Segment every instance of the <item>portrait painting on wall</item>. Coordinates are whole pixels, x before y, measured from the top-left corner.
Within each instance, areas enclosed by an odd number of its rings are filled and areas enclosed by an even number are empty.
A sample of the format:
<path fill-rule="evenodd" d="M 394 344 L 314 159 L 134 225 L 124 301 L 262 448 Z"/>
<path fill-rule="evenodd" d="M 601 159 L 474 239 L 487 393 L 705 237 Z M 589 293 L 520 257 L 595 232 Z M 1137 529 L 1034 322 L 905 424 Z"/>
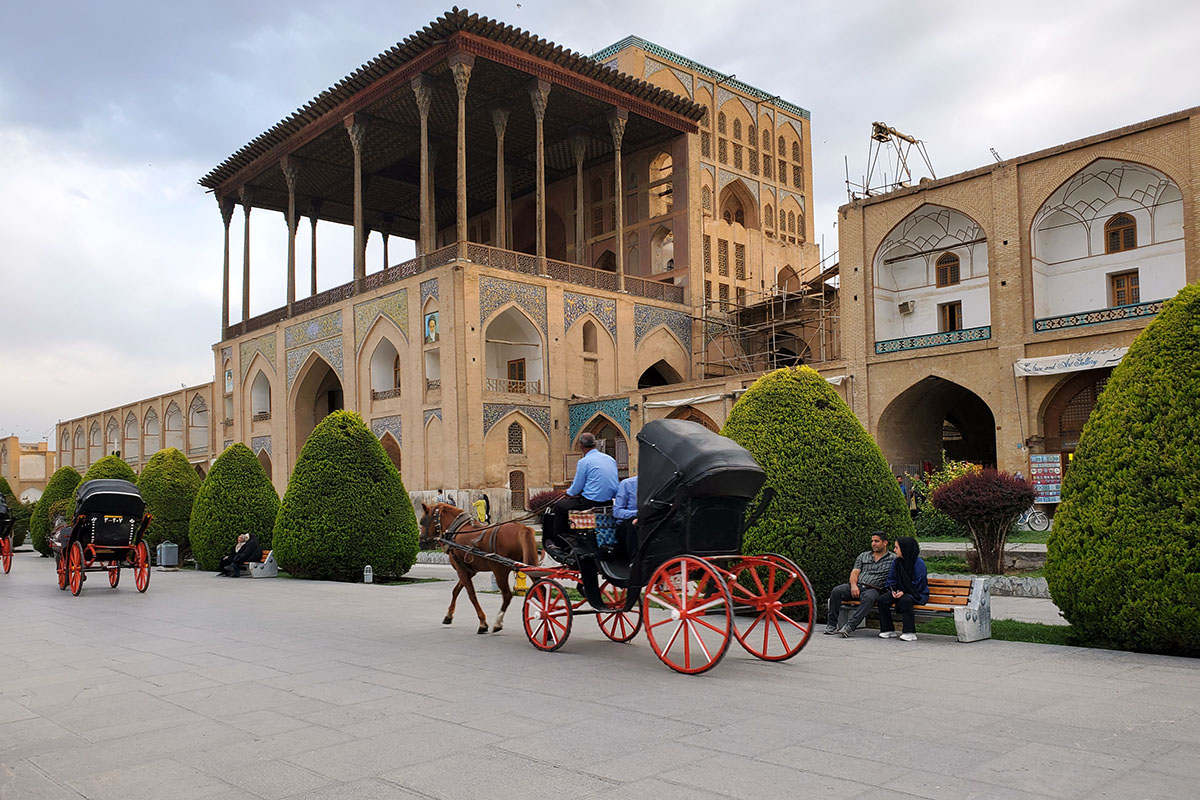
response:
<path fill-rule="evenodd" d="M 424 315 L 424 343 L 429 344 L 438 342 L 440 337 L 439 328 L 438 312 L 434 311 Z"/>

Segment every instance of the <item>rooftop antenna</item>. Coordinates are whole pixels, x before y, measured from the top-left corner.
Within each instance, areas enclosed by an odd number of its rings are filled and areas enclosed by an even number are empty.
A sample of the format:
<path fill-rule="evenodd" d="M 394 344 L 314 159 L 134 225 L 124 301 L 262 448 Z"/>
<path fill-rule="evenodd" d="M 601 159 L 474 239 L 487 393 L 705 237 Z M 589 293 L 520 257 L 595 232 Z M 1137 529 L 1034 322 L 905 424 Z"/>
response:
<path fill-rule="evenodd" d="M 989 149 L 992 155 L 998 163 L 1003 161 L 1002 157 L 998 153 L 994 147 L 990 147 Z"/>
<path fill-rule="evenodd" d="M 866 173 L 861 184 L 854 184 L 849 179 L 847 158 L 847 192 L 850 201 L 886 193 L 910 186 L 913 180 L 910 158 L 913 150 L 920 156 L 929 177 L 937 178 L 923 141 L 880 122 L 873 122 L 870 134 Z M 874 180 L 878 176 L 882 181 L 876 185 Z M 888 181 L 889 171 L 894 180 Z"/>

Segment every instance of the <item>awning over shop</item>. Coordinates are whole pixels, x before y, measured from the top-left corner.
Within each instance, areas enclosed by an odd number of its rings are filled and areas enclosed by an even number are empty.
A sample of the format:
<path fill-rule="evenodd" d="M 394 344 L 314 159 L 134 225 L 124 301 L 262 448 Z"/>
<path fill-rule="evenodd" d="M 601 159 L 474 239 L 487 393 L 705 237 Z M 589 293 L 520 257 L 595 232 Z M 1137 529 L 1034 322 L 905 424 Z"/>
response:
<path fill-rule="evenodd" d="M 1042 375 L 1049 375 L 1113 367 L 1117 365 L 1128 351 L 1128 346 L 1087 352 L 1017 360 L 1014 364 L 1014 374 L 1019 377 L 1028 377 Z"/>
<path fill-rule="evenodd" d="M 722 399 L 727 395 L 719 394 L 710 394 L 705 395 L 673 400 L 653 401 L 644 403 L 644 407 L 649 408 L 672 408 L 700 404 L 717 401 Z"/>

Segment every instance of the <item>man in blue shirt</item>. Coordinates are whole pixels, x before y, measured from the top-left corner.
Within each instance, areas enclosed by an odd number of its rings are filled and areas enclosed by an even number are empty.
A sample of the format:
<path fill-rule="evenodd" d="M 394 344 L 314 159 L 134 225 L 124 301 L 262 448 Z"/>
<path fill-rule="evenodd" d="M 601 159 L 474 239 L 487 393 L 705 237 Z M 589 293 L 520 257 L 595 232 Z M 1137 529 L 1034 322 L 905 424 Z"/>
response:
<path fill-rule="evenodd" d="M 624 546 L 627 551 L 631 553 L 633 549 L 630 545 L 633 541 L 632 533 L 637 520 L 638 512 L 637 496 L 638 478 L 634 476 L 620 481 L 614 501 L 614 509 L 613 514 L 617 521 L 617 540 L 619 545 Z"/>
<path fill-rule="evenodd" d="M 560 536 L 569 531 L 569 511 L 582 510 L 609 504 L 615 496 L 618 486 L 618 471 L 615 459 L 596 449 L 596 440 L 593 434 L 584 432 L 579 438 L 579 447 L 583 455 L 577 463 L 575 477 L 565 496 L 553 504 L 553 534 Z"/>

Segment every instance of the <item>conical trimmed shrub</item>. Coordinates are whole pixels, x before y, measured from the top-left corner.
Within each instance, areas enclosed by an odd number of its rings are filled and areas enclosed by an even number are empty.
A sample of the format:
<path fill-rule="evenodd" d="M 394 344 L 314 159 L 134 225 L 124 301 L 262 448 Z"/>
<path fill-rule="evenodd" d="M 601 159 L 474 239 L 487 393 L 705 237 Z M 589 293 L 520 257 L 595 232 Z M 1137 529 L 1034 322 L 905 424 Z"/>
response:
<path fill-rule="evenodd" d="M 200 487 L 193 505 L 188 530 L 188 538 L 198 569 L 217 570 L 221 557 L 232 551 L 239 535 L 252 533 L 257 536 L 264 551 L 271 548 L 272 530 L 280 499 L 257 457 L 243 443 L 234 443 L 218 457 Z"/>
<path fill-rule="evenodd" d="M 58 469 L 51 477 L 45 490 L 35 506 L 30 523 L 30 533 L 33 547 L 44 556 L 49 556 L 51 552 L 49 543 L 52 521 L 49 512 L 51 505 L 60 500 L 68 499 L 71 503 L 76 489 L 81 480 L 79 473 L 72 466 L 65 466 Z"/>
<path fill-rule="evenodd" d="M 189 528 L 192 508 L 201 484 L 201 479 L 184 454 L 175 447 L 158 451 L 144 467 L 137 483 L 149 513 L 154 517 L 145 538 L 152 551 L 161 542 L 173 542 L 183 550 L 189 548 Z"/>
<path fill-rule="evenodd" d="M 846 582 L 857 555 L 868 549 L 872 531 L 882 531 L 893 537 L 912 534 L 912 522 L 897 481 L 877 445 L 832 386 L 809 367 L 777 370 L 758 379 L 733 407 L 722 433 L 746 448 L 767 473 L 767 484 L 777 495 L 767 511 L 746 534 L 742 550 L 748 554 L 774 552 L 790 558 L 805 572 L 812 584 L 819 613 L 824 616 L 826 599 L 834 586 Z"/>
<path fill-rule="evenodd" d="M 1092 642 L 1130 650 L 1200 656 L 1200 357 L 1200 284 L 1182 289 L 1137 338 L 1110 377 L 1085 427 L 1063 485 L 1063 500 L 1056 513 L 1048 544 L 1046 575 L 1054 602 L 1079 633 Z"/>
<path fill-rule="evenodd" d="M 294 468 L 276 520 L 274 536 L 275 557 L 281 568 L 298 577 L 349 581 L 362 580 L 364 566 L 371 565 L 376 576 L 397 577 L 410 570 L 419 547 L 415 513 L 400 476 L 381 445 L 357 413 L 337 410 L 318 424 L 303 447 Z"/>

